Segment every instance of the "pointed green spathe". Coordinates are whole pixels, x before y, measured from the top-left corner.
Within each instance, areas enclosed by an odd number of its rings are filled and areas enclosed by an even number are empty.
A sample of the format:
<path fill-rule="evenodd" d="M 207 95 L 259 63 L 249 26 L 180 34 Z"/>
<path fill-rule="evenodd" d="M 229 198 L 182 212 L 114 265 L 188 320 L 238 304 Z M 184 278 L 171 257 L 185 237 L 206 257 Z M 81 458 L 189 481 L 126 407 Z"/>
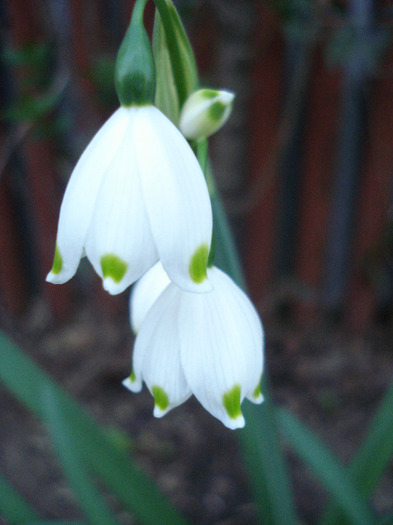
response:
<path fill-rule="evenodd" d="M 195 294 L 183 291 L 171 283 L 167 284 L 158 274 L 165 272 L 159 263 L 139 281 L 133 290 L 130 301 L 131 319 L 138 318 L 139 328 L 133 353 L 133 369 L 135 376 L 133 381 L 126 380 L 122 383 L 133 392 L 141 391 L 143 380 L 156 398 L 153 388 L 159 384 L 168 398 L 168 404 L 162 411 L 155 401 L 154 415 L 160 417 L 186 400 L 193 394 L 207 410 L 230 429 L 241 428 L 245 423 L 241 410 L 241 404 L 245 397 L 255 403 L 263 402 L 262 395 L 256 389 L 261 376 L 263 364 L 263 332 L 260 320 L 249 299 L 225 273 L 215 267 L 208 269 L 208 278 L 214 290 L 204 294 Z M 148 301 L 144 295 L 148 287 L 150 291 Z"/>
<path fill-rule="evenodd" d="M 147 0 L 137 0 L 134 7 L 131 22 L 122 43 L 117 56 L 115 67 L 115 85 L 117 94 L 121 105 L 127 107 L 134 105 L 140 105 L 153 104 L 155 93 L 155 70 L 151 45 L 143 23 L 143 16 L 144 10 Z"/>

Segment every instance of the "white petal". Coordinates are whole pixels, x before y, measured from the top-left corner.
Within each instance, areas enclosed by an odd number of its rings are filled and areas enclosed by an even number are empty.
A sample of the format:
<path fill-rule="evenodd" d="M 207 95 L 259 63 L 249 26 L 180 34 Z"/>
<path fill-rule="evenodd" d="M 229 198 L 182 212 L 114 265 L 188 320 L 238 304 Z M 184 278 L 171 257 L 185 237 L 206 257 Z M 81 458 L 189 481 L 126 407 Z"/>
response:
<path fill-rule="evenodd" d="M 59 284 L 68 281 L 76 272 L 83 250 L 86 233 L 90 223 L 97 195 L 101 181 L 108 167 L 116 155 L 123 136 L 129 122 L 128 113 L 124 108 L 119 108 L 107 121 L 96 134 L 85 150 L 74 169 L 67 186 L 60 210 L 60 214 L 57 237 L 57 246 L 60 257 L 61 267 L 51 271 L 47 277 L 47 281 Z"/>
<path fill-rule="evenodd" d="M 181 367 L 178 326 L 178 314 L 180 298 L 183 292 L 173 284 L 169 284 L 148 312 L 136 338 L 133 356 L 133 371 L 136 385 L 143 379 L 152 393 L 155 399 L 154 415 L 159 418 L 173 408 L 184 402 L 191 395 L 191 391 L 186 381 Z"/>
<path fill-rule="evenodd" d="M 135 334 L 139 331 L 141 325 L 146 316 L 147 313 L 162 292 L 168 285 L 170 281 L 160 262 L 158 262 L 140 279 L 134 284 L 130 297 L 130 322 L 132 329 Z"/>
<path fill-rule="evenodd" d="M 135 376 L 134 376 L 132 372 L 129 377 L 125 378 L 122 382 L 123 386 L 129 390 L 135 393 L 140 392 L 142 389 L 142 382 L 141 380 L 137 380 Z"/>
<path fill-rule="evenodd" d="M 246 395 L 252 395 L 261 376 L 262 366 L 263 337 L 261 324 L 253 306 L 247 297 L 225 273 L 213 267 L 209 272 L 209 278 L 215 290 L 204 295 L 182 294 L 179 309 L 179 330 L 181 345 L 181 357 L 184 373 L 193 393 L 205 408 L 228 427 L 233 429 L 244 426 L 244 419 L 240 410 L 240 404 Z"/>
<path fill-rule="evenodd" d="M 111 294 L 119 293 L 142 276 L 154 264 L 158 258 L 142 196 L 132 132 L 133 128 L 131 124 L 124 135 L 120 149 L 105 173 L 96 198 L 96 202 L 86 240 L 86 254 L 97 272 L 103 279 L 103 286 Z"/>
<path fill-rule="evenodd" d="M 172 281 L 185 290 L 195 292 L 205 292 L 211 289 L 203 270 L 205 260 L 211 244 L 212 226 L 212 211 L 206 183 L 198 161 L 187 142 L 176 127 L 155 107 L 144 107 L 139 110 L 138 118 L 134 121 L 136 148 L 141 176 L 142 189 L 152 232 L 163 267 Z"/>

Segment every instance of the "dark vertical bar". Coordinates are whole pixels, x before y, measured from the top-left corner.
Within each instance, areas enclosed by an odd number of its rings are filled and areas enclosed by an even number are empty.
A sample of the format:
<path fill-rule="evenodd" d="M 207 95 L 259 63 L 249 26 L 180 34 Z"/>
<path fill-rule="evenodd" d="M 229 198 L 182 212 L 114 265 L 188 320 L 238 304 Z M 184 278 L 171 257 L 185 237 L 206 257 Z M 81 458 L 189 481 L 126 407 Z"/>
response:
<path fill-rule="evenodd" d="M 344 65 L 341 95 L 341 118 L 339 122 L 330 216 L 328 228 L 324 288 L 324 302 L 328 310 L 339 313 L 344 304 L 348 278 L 354 226 L 356 205 L 359 189 L 363 156 L 367 115 L 367 87 L 370 64 L 370 50 L 368 46 L 373 14 L 373 0 L 352 0 L 349 4 L 349 22 L 352 26 L 353 38 L 352 52 L 347 55 Z"/>
<path fill-rule="evenodd" d="M 304 151 L 304 140 L 305 116 L 308 98 L 309 77 L 313 61 L 314 44 L 317 29 L 314 10 L 306 4 L 294 12 L 286 25 L 285 38 L 286 57 L 284 68 L 286 79 L 286 92 L 284 96 L 284 105 L 282 117 L 286 122 L 287 136 L 281 148 L 278 166 L 280 181 L 279 210 L 275 262 L 275 274 L 277 278 L 282 279 L 292 275 L 294 268 L 297 239 L 299 194 Z"/>

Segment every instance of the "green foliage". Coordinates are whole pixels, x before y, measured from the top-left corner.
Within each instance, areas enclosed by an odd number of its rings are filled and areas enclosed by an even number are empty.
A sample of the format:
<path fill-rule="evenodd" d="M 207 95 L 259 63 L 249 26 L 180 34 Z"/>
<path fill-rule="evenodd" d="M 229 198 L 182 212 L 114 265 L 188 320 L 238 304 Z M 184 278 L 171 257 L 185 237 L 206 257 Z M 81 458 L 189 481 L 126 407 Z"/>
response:
<path fill-rule="evenodd" d="M 38 518 L 35 512 L 23 499 L 17 492 L 0 473 L 0 515 L 5 516 L 10 523 L 23 523 L 29 521 L 38 519 Z"/>
<path fill-rule="evenodd" d="M 0 380 L 26 407 L 47 424 L 54 437 L 55 444 L 60 452 L 60 459 L 75 488 L 81 482 L 77 471 L 81 465 L 87 465 L 92 473 L 113 492 L 126 509 L 137 517 L 139 521 L 150 525 L 166 523 L 181 524 L 186 522 L 169 503 L 150 480 L 136 467 L 131 458 L 119 444 L 119 440 L 112 440 L 113 432 L 109 434 L 103 429 L 61 388 L 14 344 L 5 335 L 0 333 Z M 91 498 L 95 497 L 94 489 L 85 471 L 82 475 L 89 488 L 85 489 Z M 55 429 L 55 425 L 65 425 L 70 429 L 66 438 L 61 437 Z M 54 401 L 49 401 L 47 397 L 52 397 Z"/>
<path fill-rule="evenodd" d="M 27 123 L 34 125 L 34 129 L 40 136 L 47 137 L 61 133 L 66 123 L 57 117 L 50 122 L 45 118 L 56 109 L 60 102 L 68 79 L 61 76 L 54 78 L 52 65 L 53 59 L 53 48 L 48 44 L 35 43 L 17 47 L 7 46 L 2 53 L 2 60 L 6 66 L 14 70 L 18 80 L 17 94 L 2 114 L 3 119 L 13 124 Z"/>
<path fill-rule="evenodd" d="M 194 54 L 182 23 L 173 3 L 171 0 L 155 0 L 156 7 L 165 33 L 165 40 L 168 52 L 176 88 L 179 107 L 181 108 L 187 98 L 199 86 L 198 76 Z"/>

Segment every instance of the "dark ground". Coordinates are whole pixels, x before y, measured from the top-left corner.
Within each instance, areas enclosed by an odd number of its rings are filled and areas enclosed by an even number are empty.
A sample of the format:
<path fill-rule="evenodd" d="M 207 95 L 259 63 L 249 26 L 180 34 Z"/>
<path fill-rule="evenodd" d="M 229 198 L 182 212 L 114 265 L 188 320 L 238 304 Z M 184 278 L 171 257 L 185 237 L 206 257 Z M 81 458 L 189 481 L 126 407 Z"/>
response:
<path fill-rule="evenodd" d="M 159 485 L 175 504 L 196 524 L 242 525 L 255 523 L 255 509 L 251 499 L 237 444 L 236 432 L 230 431 L 203 410 L 193 398 L 162 419 L 152 417 L 152 398 L 145 389 L 142 394 L 131 394 L 122 387 L 121 381 L 129 372 L 132 341 L 125 313 L 107 316 L 90 307 L 81 308 L 73 319 L 60 327 L 55 327 L 43 305 L 37 302 L 24 322 L 8 323 L 7 329 L 33 358 L 37 361 L 86 407 L 103 425 L 121 427 L 130 438 L 137 462 Z M 348 461 L 364 435 L 368 422 L 393 376 L 393 347 L 391 343 L 391 328 L 373 329 L 363 334 L 351 334 L 335 325 L 321 321 L 302 328 L 274 320 L 265 323 L 267 339 L 267 364 L 276 402 L 290 408 L 330 446 L 341 460 Z M 73 520 L 80 518 L 72 491 L 63 479 L 44 427 L 6 392 L 2 390 L 0 410 L 0 470 L 37 509 L 43 518 Z M 314 524 L 326 497 L 325 493 L 291 452 L 287 451 L 297 504 L 305 524 Z M 390 466 L 373 500 L 380 514 L 393 510 L 393 466 Z M 135 523 L 129 515 L 123 514 L 119 516 L 123 524 Z"/>

